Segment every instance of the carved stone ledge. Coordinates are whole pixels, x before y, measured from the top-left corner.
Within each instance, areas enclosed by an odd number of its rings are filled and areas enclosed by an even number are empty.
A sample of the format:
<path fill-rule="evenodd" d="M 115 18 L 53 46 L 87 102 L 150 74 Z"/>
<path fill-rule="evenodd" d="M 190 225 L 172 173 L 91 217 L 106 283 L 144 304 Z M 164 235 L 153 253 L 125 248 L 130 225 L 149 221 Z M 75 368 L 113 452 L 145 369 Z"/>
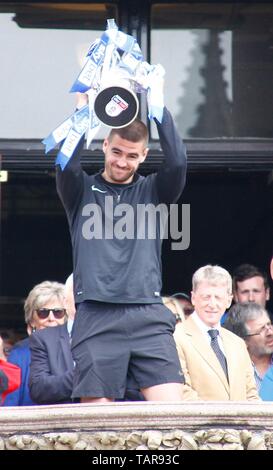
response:
<path fill-rule="evenodd" d="M 206 402 L 162 403 L 134 403 L 122 403 L 94 405 L 87 404 L 2 408 L 0 415 L 0 450 L 141 450 L 273 450 L 273 403 Z"/>

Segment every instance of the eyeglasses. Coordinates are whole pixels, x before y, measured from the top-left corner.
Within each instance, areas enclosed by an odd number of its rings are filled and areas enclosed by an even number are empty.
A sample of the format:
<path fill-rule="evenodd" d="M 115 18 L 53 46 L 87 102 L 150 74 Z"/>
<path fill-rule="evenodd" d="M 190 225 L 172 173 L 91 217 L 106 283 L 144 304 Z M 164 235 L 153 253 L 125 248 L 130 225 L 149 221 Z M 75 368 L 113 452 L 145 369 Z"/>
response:
<path fill-rule="evenodd" d="M 51 311 L 56 319 L 61 319 L 65 316 L 66 312 L 66 309 L 62 308 L 42 308 L 36 310 L 37 316 L 41 319 L 46 319 L 49 315 Z"/>
<path fill-rule="evenodd" d="M 258 335 L 264 334 L 268 331 L 272 329 L 273 327 L 272 323 L 267 323 L 261 327 L 257 332 L 246 334 L 245 337 L 255 336 Z"/>

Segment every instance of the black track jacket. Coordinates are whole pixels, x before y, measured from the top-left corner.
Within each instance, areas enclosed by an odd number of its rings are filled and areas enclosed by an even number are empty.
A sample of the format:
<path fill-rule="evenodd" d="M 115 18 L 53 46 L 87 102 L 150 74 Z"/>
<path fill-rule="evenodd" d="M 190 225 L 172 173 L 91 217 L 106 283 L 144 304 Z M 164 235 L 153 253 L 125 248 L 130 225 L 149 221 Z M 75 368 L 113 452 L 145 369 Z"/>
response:
<path fill-rule="evenodd" d="M 159 204 L 167 205 L 176 202 L 182 192 L 185 184 L 187 163 L 185 147 L 175 128 L 171 115 L 165 106 L 161 125 L 156 121 L 161 145 L 165 158 L 165 162 L 157 173 L 150 174 L 146 177 L 136 174 L 132 183 L 117 191 L 114 184 L 107 183 L 100 174 L 88 175 L 81 169 L 80 154 L 83 143 L 80 143 L 63 171 L 57 165 L 57 190 L 66 212 L 69 224 L 73 250 L 73 263 L 75 302 L 78 303 L 87 300 L 93 300 L 114 303 L 161 303 L 161 240 L 159 234 L 159 218 L 153 223 L 153 216 L 148 217 L 153 233 L 149 235 L 147 224 L 147 217 L 137 217 L 139 209 L 148 208 L 152 213 Z M 122 230 L 126 236 L 122 237 Z"/>

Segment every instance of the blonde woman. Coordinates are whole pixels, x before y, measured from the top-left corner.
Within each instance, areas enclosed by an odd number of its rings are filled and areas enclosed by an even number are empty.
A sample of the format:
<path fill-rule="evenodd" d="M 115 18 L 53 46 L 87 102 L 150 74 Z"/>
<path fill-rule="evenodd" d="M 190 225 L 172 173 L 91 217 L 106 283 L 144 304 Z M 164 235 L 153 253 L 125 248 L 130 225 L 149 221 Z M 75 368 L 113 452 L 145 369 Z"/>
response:
<path fill-rule="evenodd" d="M 66 321 L 66 316 L 64 290 L 64 285 L 57 282 L 45 281 L 32 288 L 24 304 L 25 320 L 27 327 L 27 331 L 29 335 L 40 329 L 60 325 Z M 29 406 L 34 404 L 30 397 L 28 384 L 29 380 L 30 358 L 29 338 L 26 338 L 15 345 L 11 351 L 9 357 L 9 362 L 13 363 L 21 368 L 21 385 L 17 390 L 7 396 L 4 402 L 3 406 Z"/>

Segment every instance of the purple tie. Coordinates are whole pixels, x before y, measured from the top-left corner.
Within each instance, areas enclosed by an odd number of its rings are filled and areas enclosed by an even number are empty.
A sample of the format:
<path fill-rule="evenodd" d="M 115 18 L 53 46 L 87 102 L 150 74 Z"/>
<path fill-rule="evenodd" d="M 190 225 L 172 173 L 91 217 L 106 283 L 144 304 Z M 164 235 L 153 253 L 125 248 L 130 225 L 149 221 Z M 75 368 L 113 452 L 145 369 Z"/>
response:
<path fill-rule="evenodd" d="M 219 361 L 225 373 L 227 379 L 228 381 L 228 374 L 226 358 L 219 346 L 218 339 L 219 331 L 216 329 L 212 329 L 207 331 L 211 338 L 211 346 Z"/>

